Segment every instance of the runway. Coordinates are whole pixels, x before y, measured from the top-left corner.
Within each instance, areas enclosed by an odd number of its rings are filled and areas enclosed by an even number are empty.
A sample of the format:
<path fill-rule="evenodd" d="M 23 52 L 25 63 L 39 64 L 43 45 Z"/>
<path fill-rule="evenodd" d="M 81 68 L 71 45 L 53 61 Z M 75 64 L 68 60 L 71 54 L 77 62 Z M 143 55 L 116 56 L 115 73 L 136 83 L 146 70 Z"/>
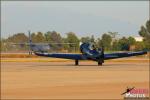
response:
<path fill-rule="evenodd" d="M 86 61 L 82 61 L 79 66 L 74 66 L 74 61 L 61 62 L 57 61 L 59 62 L 2 62 L 1 65 L 1 75 L 2 98 L 5 99 L 123 99 L 124 96 L 120 94 L 125 91 L 127 87 L 144 88 L 148 89 L 149 87 L 149 63 L 147 62 L 112 62 L 107 62 L 102 66 L 97 66 L 97 62 Z"/>

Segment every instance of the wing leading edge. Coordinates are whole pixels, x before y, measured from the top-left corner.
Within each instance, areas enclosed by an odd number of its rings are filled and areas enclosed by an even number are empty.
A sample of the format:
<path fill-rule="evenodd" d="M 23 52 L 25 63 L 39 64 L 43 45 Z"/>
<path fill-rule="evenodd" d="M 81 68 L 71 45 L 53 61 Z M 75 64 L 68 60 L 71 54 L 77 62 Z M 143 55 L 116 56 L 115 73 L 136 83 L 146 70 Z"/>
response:
<path fill-rule="evenodd" d="M 35 52 L 35 54 L 39 56 L 50 57 L 58 58 L 71 59 L 76 60 L 74 59 L 79 60 L 84 60 L 88 59 L 85 55 L 81 54 L 77 54 L 63 53 L 47 53 Z M 104 60 L 115 59 L 120 58 L 133 56 L 142 55 L 148 53 L 145 51 L 141 51 L 137 52 L 133 52 L 121 53 L 116 53 L 104 54 Z"/>
<path fill-rule="evenodd" d="M 142 55 L 148 53 L 145 51 L 138 51 L 140 52 L 135 52 L 121 53 L 116 53 L 104 54 L 104 58 L 105 60 L 112 59 L 120 58 L 133 56 Z"/>
<path fill-rule="evenodd" d="M 71 59 L 81 60 L 86 59 L 82 54 L 69 54 L 65 53 L 67 54 L 61 53 L 45 53 L 35 52 L 35 54 L 39 56 L 50 57 L 58 58 Z"/>

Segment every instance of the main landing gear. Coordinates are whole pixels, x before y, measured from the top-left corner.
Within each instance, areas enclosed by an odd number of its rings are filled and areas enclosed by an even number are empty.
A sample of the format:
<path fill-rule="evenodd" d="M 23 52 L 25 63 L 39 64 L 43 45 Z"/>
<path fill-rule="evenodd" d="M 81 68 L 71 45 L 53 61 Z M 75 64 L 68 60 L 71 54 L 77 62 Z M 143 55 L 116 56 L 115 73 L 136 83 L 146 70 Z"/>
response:
<path fill-rule="evenodd" d="M 75 60 L 75 64 L 76 66 L 79 65 L 79 61 L 77 60 Z"/>
<path fill-rule="evenodd" d="M 102 61 L 98 61 L 98 66 L 102 66 L 103 62 Z M 76 66 L 79 65 L 79 61 L 77 60 L 75 60 L 75 64 Z"/>
<path fill-rule="evenodd" d="M 103 61 L 102 63 L 102 61 L 98 61 L 98 66 L 102 66 Z"/>

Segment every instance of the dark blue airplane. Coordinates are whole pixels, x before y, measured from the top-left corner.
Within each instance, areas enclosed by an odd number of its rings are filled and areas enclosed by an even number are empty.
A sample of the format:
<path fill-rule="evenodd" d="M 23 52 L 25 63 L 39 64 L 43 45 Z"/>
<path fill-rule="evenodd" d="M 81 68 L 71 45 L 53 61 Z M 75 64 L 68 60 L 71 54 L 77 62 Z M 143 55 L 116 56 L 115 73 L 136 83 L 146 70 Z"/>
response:
<path fill-rule="evenodd" d="M 82 54 L 71 54 L 67 53 L 69 54 L 63 53 L 46 53 L 38 51 L 39 52 L 34 52 L 35 54 L 39 56 L 50 57 L 58 58 L 69 59 L 75 60 L 75 65 L 78 65 L 79 64 L 79 60 L 92 60 L 98 62 L 98 65 L 102 65 L 104 62 L 104 60 L 106 60 L 120 58 L 134 56 L 146 54 L 148 52 L 144 51 L 134 52 L 118 53 L 110 53 L 104 54 L 104 50 L 103 48 L 101 49 L 94 49 L 90 48 L 93 46 L 91 44 L 87 43 L 83 43 L 82 45 L 81 43 L 80 50 Z"/>
<path fill-rule="evenodd" d="M 39 43 L 41 44 L 37 43 L 32 43 L 31 37 L 30 35 L 30 31 L 29 34 L 29 43 L 26 44 L 29 46 L 30 50 L 32 50 L 35 54 L 35 55 L 47 57 L 61 58 L 66 59 L 70 59 L 75 60 L 75 65 L 79 65 L 79 60 L 92 60 L 97 62 L 99 64 L 97 65 L 102 65 L 104 62 L 104 60 L 115 59 L 120 58 L 133 56 L 142 55 L 147 53 L 147 51 L 132 52 L 120 53 L 109 53 L 105 54 L 104 51 L 103 47 L 101 48 L 94 48 L 94 45 L 93 45 L 89 43 L 84 43 L 80 45 L 80 50 L 82 54 L 78 54 L 62 53 L 48 53 L 47 50 L 50 49 L 50 43 Z M 58 44 L 56 43 L 55 43 L 53 44 Z M 68 42 L 67 44 L 69 44 Z"/>

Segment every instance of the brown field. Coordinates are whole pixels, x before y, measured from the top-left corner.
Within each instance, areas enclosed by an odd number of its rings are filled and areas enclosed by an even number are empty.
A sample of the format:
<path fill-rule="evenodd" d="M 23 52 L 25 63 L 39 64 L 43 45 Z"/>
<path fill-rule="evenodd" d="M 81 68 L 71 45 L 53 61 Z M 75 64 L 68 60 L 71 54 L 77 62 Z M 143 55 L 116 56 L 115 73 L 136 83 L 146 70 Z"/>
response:
<path fill-rule="evenodd" d="M 17 53 L 19 54 L 15 53 L 2 53 L 1 56 L 1 58 L 35 58 L 40 57 L 35 55 L 30 55 L 27 53 Z"/>
<path fill-rule="evenodd" d="M 97 62 L 87 61 L 82 61 L 79 66 L 74 66 L 74 61 L 66 60 L 59 61 L 59 59 L 52 59 L 48 60 L 48 58 L 23 58 L 22 57 L 23 61 L 19 61 L 22 59 L 16 58 L 2 58 L 1 67 L 1 91 L 2 99 L 123 99 L 124 96 L 119 94 L 125 91 L 127 86 L 131 87 L 140 88 L 144 88 L 149 89 L 149 64 L 147 58 L 137 58 L 133 57 L 115 60 L 106 61 L 103 66 L 97 66 Z"/>

